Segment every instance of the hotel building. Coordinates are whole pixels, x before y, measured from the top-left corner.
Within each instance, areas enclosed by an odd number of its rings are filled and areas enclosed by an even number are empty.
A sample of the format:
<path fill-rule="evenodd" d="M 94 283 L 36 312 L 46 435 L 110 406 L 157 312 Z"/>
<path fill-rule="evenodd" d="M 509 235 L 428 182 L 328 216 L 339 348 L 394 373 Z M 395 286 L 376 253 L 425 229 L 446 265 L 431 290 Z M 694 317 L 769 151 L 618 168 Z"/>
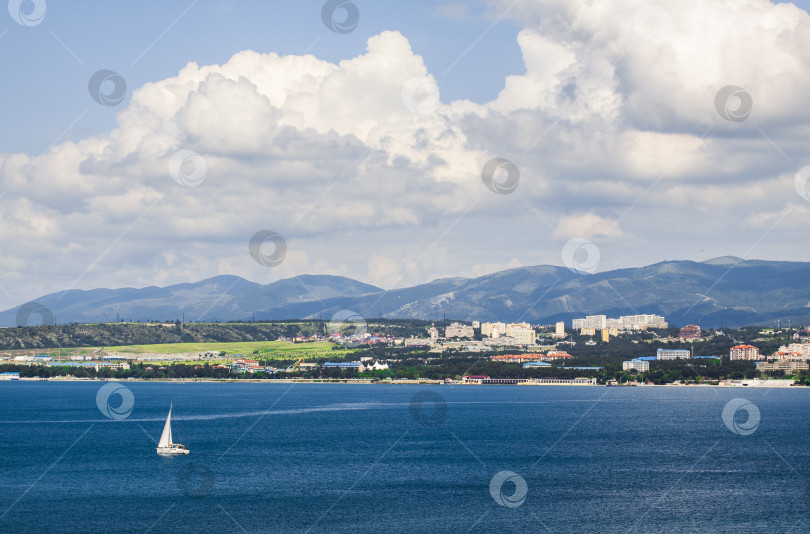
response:
<path fill-rule="evenodd" d="M 682 340 L 688 340 L 699 339 L 701 336 L 701 330 L 699 326 L 693 324 L 689 324 L 679 330 L 679 338 Z"/>
<path fill-rule="evenodd" d="M 650 367 L 649 361 L 635 359 L 633 360 L 623 362 L 623 370 L 635 370 L 641 372 L 645 372 L 649 371 Z"/>
<path fill-rule="evenodd" d="M 576 329 L 591 328 L 597 330 L 601 330 L 605 328 L 623 330 L 645 330 L 649 328 L 667 328 L 668 324 L 663 316 L 655 315 L 640 314 L 640 315 L 621 316 L 617 319 L 607 317 L 603 315 L 596 315 L 588 316 L 583 319 L 574 319 L 572 322 L 572 328 Z"/>
<path fill-rule="evenodd" d="M 765 358 L 759 354 L 759 350 L 757 347 L 749 345 L 738 345 L 730 349 L 730 360 L 761 360 Z"/>
<path fill-rule="evenodd" d="M 474 337 L 474 331 L 472 326 L 468 325 L 464 325 L 458 322 L 454 322 L 445 328 L 445 338 L 449 339 L 454 337 L 463 338 L 470 338 Z"/>
<path fill-rule="evenodd" d="M 660 348 L 657 349 L 656 358 L 658 360 L 666 360 L 687 359 L 691 359 L 691 351 L 684 349 L 664 349 Z"/>
<path fill-rule="evenodd" d="M 806 371 L 810 370 L 810 364 L 805 361 L 801 361 L 782 360 L 774 362 L 757 362 L 756 365 L 757 370 L 762 371 L 783 371 L 787 373 L 793 373 L 797 371 Z"/>

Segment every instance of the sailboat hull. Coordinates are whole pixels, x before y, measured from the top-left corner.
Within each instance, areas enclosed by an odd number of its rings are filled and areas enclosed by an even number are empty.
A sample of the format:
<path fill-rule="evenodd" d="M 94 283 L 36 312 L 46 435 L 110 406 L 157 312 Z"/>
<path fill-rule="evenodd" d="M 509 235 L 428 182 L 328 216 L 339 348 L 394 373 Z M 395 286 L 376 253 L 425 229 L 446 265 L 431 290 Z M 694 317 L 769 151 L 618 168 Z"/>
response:
<path fill-rule="evenodd" d="M 164 455 L 186 455 L 190 453 L 189 449 L 181 446 L 170 446 L 168 447 L 158 447 L 156 450 L 157 454 Z"/>

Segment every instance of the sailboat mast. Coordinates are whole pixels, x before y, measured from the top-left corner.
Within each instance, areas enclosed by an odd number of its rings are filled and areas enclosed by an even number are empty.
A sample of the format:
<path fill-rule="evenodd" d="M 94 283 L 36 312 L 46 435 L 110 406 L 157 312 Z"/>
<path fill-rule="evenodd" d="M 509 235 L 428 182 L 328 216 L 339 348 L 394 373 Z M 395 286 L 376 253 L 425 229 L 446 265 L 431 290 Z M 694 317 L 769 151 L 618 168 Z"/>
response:
<path fill-rule="evenodd" d="M 166 447 L 172 443 L 171 422 L 171 413 L 172 407 L 170 404 L 170 408 L 159 443 L 158 442 L 158 447 Z"/>

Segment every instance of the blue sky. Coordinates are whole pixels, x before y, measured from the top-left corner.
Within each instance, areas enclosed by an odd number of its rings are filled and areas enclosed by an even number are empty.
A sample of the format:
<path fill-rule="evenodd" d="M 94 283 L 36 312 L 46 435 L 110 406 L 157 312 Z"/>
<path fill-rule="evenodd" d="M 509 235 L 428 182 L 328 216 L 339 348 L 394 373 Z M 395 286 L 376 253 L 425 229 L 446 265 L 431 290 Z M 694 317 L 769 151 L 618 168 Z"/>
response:
<path fill-rule="evenodd" d="M 3 75 L 0 92 L 4 122 L 16 125 L 0 130 L 0 151 L 41 153 L 84 111 L 88 112 L 65 137 L 75 140 L 114 128 L 117 109 L 98 108 L 86 92 L 89 75 L 101 68 L 113 69 L 124 77 L 130 89 L 175 75 L 186 63 L 222 64 L 237 52 L 248 49 L 285 55 L 309 53 L 333 63 L 362 53 L 369 37 L 387 29 L 397 29 L 408 37 L 415 52 L 423 56 L 430 71 L 435 73 L 444 99 L 468 99 L 481 103 L 493 99 L 502 88 L 504 76 L 523 72 L 522 58 L 515 40 L 519 27 L 507 17 L 493 25 L 499 14 L 484 2 L 441 3 L 422 0 L 407 2 L 380 1 L 357 2 L 362 13 L 357 28 L 347 35 L 330 32 L 322 22 L 320 0 L 277 1 L 272 2 L 227 0 L 110 2 L 104 1 L 72 2 L 50 0 L 42 23 L 34 27 L 20 26 L 8 17 L 0 17 L 0 48 L 5 51 L 0 58 Z"/>
<path fill-rule="evenodd" d="M 0 67 L 4 74 L 0 82 L 0 102 L 4 121 L 15 126 L 0 129 L 0 151 L 41 153 L 84 112 L 88 112 L 63 138 L 77 140 L 115 127 L 115 111 L 94 106 L 86 91 L 87 78 L 97 70 L 106 67 L 122 74 L 130 89 L 171 76 L 189 62 L 220 65 L 235 53 L 246 49 L 283 54 L 310 53 L 332 62 L 356 56 L 364 50 L 368 37 L 387 29 L 397 29 L 407 36 L 415 52 L 423 56 L 430 71 L 436 74 L 443 99 L 482 102 L 492 100 L 503 87 L 504 77 L 524 70 L 516 38 L 520 26 L 508 17 L 498 19 L 500 13 L 480 0 L 449 2 L 423 0 L 358 2 L 362 14 L 357 28 L 349 34 L 337 34 L 327 30 L 320 18 L 322 3 L 318 0 L 274 0 L 270 2 L 235 0 L 91 2 L 48 1 L 44 21 L 35 27 L 23 27 L 6 17 L 0 18 Z M 810 0 L 779 0 L 775 3 L 792 3 L 807 11 Z M 25 1 L 22 9 L 32 10 L 30 1 Z"/>
<path fill-rule="evenodd" d="M 807 261 L 801 246 L 810 223 L 810 20 L 807 1 L 779 5 L 765 0 L 685 0 L 652 4 L 639 0 L 484 0 L 472 2 L 373 2 L 350 0 L 361 15 L 354 31 L 336 34 L 322 22 L 323 1 L 48 2 L 39 24 L 19 25 L 11 14 L 19 3 L 24 16 L 41 2 L 10 0 L 11 11 L 0 13 L 0 111 L 0 273 L 0 310 L 66 288 L 166 285 L 231 273 L 264 283 L 304 273 L 344 275 L 389 289 L 449 276 L 475 276 L 513 267 L 553 263 L 589 273 L 680 258 L 701 261 L 720 256 Z M 92 75 L 103 68 L 126 80 L 125 100 L 109 107 L 94 101 L 87 86 Z M 286 257 L 265 264 L 248 244 L 255 235 L 278 235 L 286 242 Z"/>

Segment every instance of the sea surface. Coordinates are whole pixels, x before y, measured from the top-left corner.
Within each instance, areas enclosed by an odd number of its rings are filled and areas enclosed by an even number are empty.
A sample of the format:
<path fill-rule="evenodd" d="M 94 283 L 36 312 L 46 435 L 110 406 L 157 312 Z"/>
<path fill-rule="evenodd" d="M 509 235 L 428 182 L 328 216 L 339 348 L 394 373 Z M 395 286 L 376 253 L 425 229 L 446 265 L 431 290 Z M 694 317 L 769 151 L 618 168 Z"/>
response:
<path fill-rule="evenodd" d="M 0 532 L 39 533 L 87 532 L 378 533 L 552 532 L 579 533 L 628 532 L 682 533 L 705 532 L 810 532 L 810 417 L 810 389 L 638 387 L 429 386 L 247 383 L 47 382 L 0 382 Z M 154 451 L 171 402 L 174 440 L 191 447 L 189 456 L 161 457 Z"/>

